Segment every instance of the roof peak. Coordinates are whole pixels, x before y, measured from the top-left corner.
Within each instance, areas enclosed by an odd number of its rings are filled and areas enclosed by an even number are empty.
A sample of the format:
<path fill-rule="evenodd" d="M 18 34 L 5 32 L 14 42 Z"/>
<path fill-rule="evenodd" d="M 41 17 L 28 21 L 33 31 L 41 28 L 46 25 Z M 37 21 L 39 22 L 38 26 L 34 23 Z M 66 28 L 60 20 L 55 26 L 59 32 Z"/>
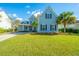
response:
<path fill-rule="evenodd" d="M 47 10 L 53 10 L 51 6 L 47 6 L 46 9 Z"/>

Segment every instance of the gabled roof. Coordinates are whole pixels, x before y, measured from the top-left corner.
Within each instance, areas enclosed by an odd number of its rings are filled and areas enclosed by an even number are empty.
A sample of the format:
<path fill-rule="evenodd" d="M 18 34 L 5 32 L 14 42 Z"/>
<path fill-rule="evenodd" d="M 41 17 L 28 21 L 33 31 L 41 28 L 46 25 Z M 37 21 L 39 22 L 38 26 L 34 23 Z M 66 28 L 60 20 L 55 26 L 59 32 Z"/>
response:
<path fill-rule="evenodd" d="M 22 22 L 20 23 L 22 24 L 27 24 L 28 21 L 24 21 Z"/>
<path fill-rule="evenodd" d="M 47 6 L 43 13 L 42 14 L 47 11 L 52 11 L 53 15 L 55 15 L 57 18 L 57 14 L 54 12 L 54 8 L 53 10 L 51 6 Z"/>
<path fill-rule="evenodd" d="M 32 14 L 28 19 L 30 20 L 31 19 L 36 17 Z"/>
<path fill-rule="evenodd" d="M 57 18 L 57 15 L 54 11 L 51 6 L 47 6 L 43 12 L 39 15 L 39 14 L 36 16 L 40 18 L 44 12 L 48 11 L 52 11 L 53 15 L 55 15 Z M 30 19 L 35 18 L 34 14 L 33 14 L 27 19 L 32 20 Z"/>

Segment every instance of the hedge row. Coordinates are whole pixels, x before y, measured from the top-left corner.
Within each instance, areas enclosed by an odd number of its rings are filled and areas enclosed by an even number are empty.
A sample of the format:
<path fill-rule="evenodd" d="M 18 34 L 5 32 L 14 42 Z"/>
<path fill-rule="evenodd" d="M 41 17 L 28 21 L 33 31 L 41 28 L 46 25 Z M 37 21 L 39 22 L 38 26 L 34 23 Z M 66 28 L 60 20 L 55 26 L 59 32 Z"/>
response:
<path fill-rule="evenodd" d="M 66 28 L 66 32 L 71 33 L 79 33 L 79 29 L 78 29 Z M 61 32 L 64 32 L 64 28 L 58 30 Z"/>

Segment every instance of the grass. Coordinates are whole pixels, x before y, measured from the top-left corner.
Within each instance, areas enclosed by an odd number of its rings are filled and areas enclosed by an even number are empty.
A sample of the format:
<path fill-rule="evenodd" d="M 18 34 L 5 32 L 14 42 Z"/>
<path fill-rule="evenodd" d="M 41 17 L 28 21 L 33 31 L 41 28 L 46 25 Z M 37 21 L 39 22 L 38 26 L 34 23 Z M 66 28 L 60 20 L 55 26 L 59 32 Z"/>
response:
<path fill-rule="evenodd" d="M 25 34 L 21 35 L 17 35 L 17 36 L 4 41 L 0 42 L 0 55 L 3 56 L 1 55 L 6 56 L 78 56 L 79 54 L 79 35 L 72 34 L 70 35 L 67 34 L 63 35 L 36 35 L 28 34 Z"/>

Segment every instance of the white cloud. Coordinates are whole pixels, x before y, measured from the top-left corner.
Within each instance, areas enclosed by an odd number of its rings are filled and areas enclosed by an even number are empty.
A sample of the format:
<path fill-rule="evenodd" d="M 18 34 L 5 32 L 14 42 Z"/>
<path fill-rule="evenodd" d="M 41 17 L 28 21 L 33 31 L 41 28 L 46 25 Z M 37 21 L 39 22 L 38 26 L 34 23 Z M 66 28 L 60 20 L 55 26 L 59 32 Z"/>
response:
<path fill-rule="evenodd" d="M 41 9 L 39 9 L 32 12 L 32 15 L 33 13 L 36 18 L 38 16 L 36 15 L 41 15 L 42 12 Z"/>
<path fill-rule="evenodd" d="M 33 15 L 36 17 L 39 15 L 41 15 L 41 12 L 38 12 Z"/>
<path fill-rule="evenodd" d="M 11 15 L 14 17 L 18 17 L 17 16 L 15 13 Z"/>
<path fill-rule="evenodd" d="M 16 19 L 20 20 L 21 21 L 24 19 L 22 18 L 17 17 Z"/>
<path fill-rule="evenodd" d="M 30 14 L 32 12 L 28 11 L 27 10 L 27 14 Z"/>
<path fill-rule="evenodd" d="M 30 5 L 28 5 L 24 7 L 29 8 L 30 8 Z"/>
<path fill-rule="evenodd" d="M 34 14 L 38 11 L 36 10 L 31 12 L 33 13 L 31 14 Z"/>
<path fill-rule="evenodd" d="M 42 12 L 41 9 L 36 10 L 32 11 L 32 14 L 34 14 L 38 12 Z"/>

